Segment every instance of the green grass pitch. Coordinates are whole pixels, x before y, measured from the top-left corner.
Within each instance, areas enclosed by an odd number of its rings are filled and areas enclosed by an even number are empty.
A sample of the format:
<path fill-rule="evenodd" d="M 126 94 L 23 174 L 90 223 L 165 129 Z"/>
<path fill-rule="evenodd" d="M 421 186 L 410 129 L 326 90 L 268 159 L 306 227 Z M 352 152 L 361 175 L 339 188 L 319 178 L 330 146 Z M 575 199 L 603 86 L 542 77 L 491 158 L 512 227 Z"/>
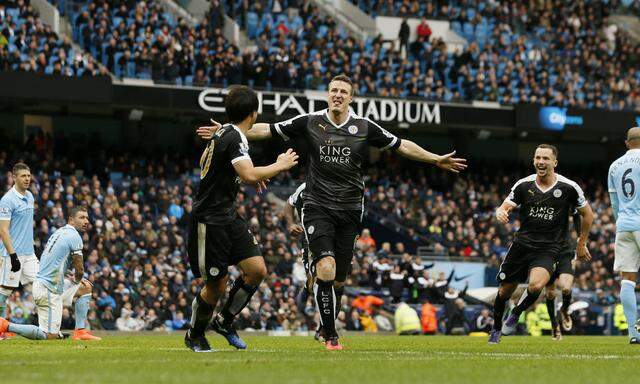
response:
<path fill-rule="evenodd" d="M 391 383 L 545 383 L 589 383 L 638 382 L 638 368 L 640 364 L 640 345 L 628 345 L 626 337 L 566 337 L 562 342 L 553 342 L 550 337 L 505 337 L 500 345 L 486 345 L 487 338 L 467 337 L 410 337 L 363 335 L 342 337 L 345 351 L 327 351 L 311 337 L 275 337 L 244 335 L 250 350 L 235 351 L 220 337 L 213 334 L 208 335 L 215 352 L 195 354 L 184 347 L 181 332 L 170 335 L 104 335 L 102 342 L 46 341 L 34 342 L 18 337 L 0 342 L 0 383 L 63 383 L 67 384 L 112 383 L 279 383 Z"/>

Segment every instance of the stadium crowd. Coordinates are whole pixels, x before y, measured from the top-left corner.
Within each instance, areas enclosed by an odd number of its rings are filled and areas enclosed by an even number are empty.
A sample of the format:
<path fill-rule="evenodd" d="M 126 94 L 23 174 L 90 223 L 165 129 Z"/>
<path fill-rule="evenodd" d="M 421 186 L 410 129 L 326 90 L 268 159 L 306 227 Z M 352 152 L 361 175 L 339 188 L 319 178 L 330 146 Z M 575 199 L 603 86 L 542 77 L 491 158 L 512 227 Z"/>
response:
<path fill-rule="evenodd" d="M 89 319 L 94 329 L 143 330 L 177 330 L 185 327 L 190 316 L 191 302 L 197 287 L 188 266 L 185 246 L 187 229 L 198 179 L 194 158 L 180 155 L 146 156 L 136 152 L 118 154 L 97 150 L 93 157 L 74 162 L 72 150 L 53 156 L 51 150 L 54 140 L 42 134 L 29 138 L 23 151 L 0 151 L 0 189 L 5 192 L 12 184 L 10 166 L 20 159 L 31 165 L 34 178 L 31 189 L 36 199 L 35 231 L 36 253 L 40 255 L 45 242 L 54 230 L 64 225 L 66 208 L 78 203 L 89 207 L 91 228 L 84 236 L 87 275 L 96 287 Z M 431 245 L 436 254 L 461 257 L 470 261 L 486 262 L 494 274 L 519 223 L 515 220 L 507 226 L 495 225 L 493 211 L 507 192 L 506 188 L 527 171 L 522 168 L 506 169 L 500 179 L 484 165 L 456 178 L 436 170 L 415 168 L 390 155 L 369 170 L 366 192 L 370 219 L 397 231 L 406 241 Z M 403 241 L 392 244 L 374 238 L 366 228 L 356 244 L 354 262 L 347 284 L 354 287 L 343 299 L 338 325 L 342 330 L 392 330 L 388 304 L 403 301 L 422 306 L 424 332 L 450 332 L 454 329 L 474 330 L 476 326 L 465 318 L 477 314 L 465 310 L 464 294 L 449 286 L 452 275 L 447 276 L 431 263 L 410 255 Z M 315 327 L 316 311 L 312 301 L 297 302 L 297 295 L 304 285 L 305 273 L 300 258 L 300 241 L 288 235 L 281 207 L 273 196 L 256 194 L 252 188 L 243 188 L 238 198 L 238 212 L 248 218 L 268 264 L 269 274 L 251 303 L 241 314 L 237 324 L 240 329 L 275 330 L 306 330 Z M 618 282 L 612 274 L 613 230 L 611 211 L 601 181 L 584 177 L 585 191 L 598 215 L 589 246 L 595 261 L 578 269 L 576 292 L 594 293 L 600 305 L 615 302 Z M 33 322 L 34 308 L 28 293 L 15 292 L 10 302 L 12 322 Z M 295 190 L 296 180 L 289 175 L 271 181 L 278 190 Z M 72 315 L 65 310 L 65 324 L 73 325 Z"/>
<path fill-rule="evenodd" d="M 48 26 L 42 24 L 26 0 L 0 6 L 0 70 L 26 70 L 73 75 L 106 73 L 101 64 L 118 77 L 139 77 L 162 83 L 203 86 L 242 83 L 266 89 L 324 89 L 332 73 L 349 73 L 357 84 L 359 94 L 396 97 L 413 97 L 445 101 L 487 100 L 510 104 L 528 102 L 549 105 L 626 110 L 640 110 L 640 73 L 637 69 L 640 58 L 640 47 L 608 20 L 611 10 L 622 9 L 624 2 L 610 1 L 562 2 L 472 1 L 434 2 L 361 0 L 357 3 L 371 13 L 390 13 L 401 16 L 414 15 L 450 20 L 453 29 L 470 43 L 456 52 L 449 52 L 443 39 L 432 37 L 426 20 L 417 40 L 408 43 L 406 54 L 396 45 L 379 37 L 360 40 L 350 36 L 345 28 L 307 1 L 213 1 L 207 18 L 194 27 L 164 11 L 158 1 L 114 3 L 96 0 L 81 3 L 71 15 L 75 40 L 93 56 L 84 56 L 74 53 L 67 38 L 58 39 Z M 258 50 L 239 49 L 222 35 L 223 13 L 228 13 L 245 27 Z"/>

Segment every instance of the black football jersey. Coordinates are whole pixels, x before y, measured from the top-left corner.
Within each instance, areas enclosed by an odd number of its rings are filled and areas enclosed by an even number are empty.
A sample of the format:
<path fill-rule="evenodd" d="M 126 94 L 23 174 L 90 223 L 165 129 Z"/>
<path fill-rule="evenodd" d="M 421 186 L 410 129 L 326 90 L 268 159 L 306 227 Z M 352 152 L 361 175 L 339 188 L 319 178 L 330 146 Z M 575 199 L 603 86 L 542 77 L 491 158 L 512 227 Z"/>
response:
<path fill-rule="evenodd" d="M 552 249 L 558 251 L 565 245 L 568 237 L 569 218 L 574 212 L 576 208 L 581 208 L 587 205 L 582 189 L 575 182 L 556 173 L 557 180 L 555 184 L 544 191 L 536 182 L 536 175 L 534 174 L 518 181 L 513 187 L 507 199 L 512 204 L 520 207 L 519 217 L 522 224 L 516 235 L 515 241 L 529 247 L 547 249 Z"/>
<path fill-rule="evenodd" d="M 351 110 L 348 118 L 342 125 L 336 125 L 328 118 L 328 109 L 312 113 L 300 115 L 291 119 L 271 125 L 270 129 L 273 136 L 278 136 L 287 141 L 298 136 L 309 143 L 309 161 L 304 202 L 336 210 L 362 210 L 364 189 L 363 168 L 365 160 L 368 156 L 369 145 L 386 150 L 399 148 L 400 140 L 371 120 L 358 116 Z"/>
<path fill-rule="evenodd" d="M 227 124 L 217 131 L 206 147 L 204 159 L 201 163 L 201 179 L 193 208 L 193 213 L 198 222 L 209 224 L 227 224 L 237 217 L 236 204 L 236 196 L 239 189 L 240 180 L 233 165 L 237 162 L 244 160 L 251 160 L 249 153 L 249 147 L 247 139 L 240 129 L 231 124 Z"/>

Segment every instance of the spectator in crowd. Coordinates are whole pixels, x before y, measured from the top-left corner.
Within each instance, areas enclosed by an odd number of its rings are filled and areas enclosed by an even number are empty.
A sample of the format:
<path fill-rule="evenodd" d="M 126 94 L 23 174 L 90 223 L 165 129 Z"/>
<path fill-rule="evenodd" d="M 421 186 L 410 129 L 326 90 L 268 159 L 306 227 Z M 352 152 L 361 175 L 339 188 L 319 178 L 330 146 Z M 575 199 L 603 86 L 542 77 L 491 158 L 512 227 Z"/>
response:
<path fill-rule="evenodd" d="M 420 24 L 416 27 L 416 32 L 418 37 L 423 39 L 423 41 L 428 42 L 431 36 L 432 32 L 430 26 L 428 25 L 426 17 L 422 17 Z"/>
<path fill-rule="evenodd" d="M 493 325 L 493 319 L 490 315 L 489 309 L 482 309 L 475 322 L 475 327 L 476 331 L 480 332 L 484 332 L 488 334 L 491 330 Z"/>
<path fill-rule="evenodd" d="M 399 53 L 405 58 L 408 52 L 410 33 L 410 28 L 406 18 L 404 18 L 401 24 L 398 35 L 399 43 L 400 43 L 399 48 Z"/>

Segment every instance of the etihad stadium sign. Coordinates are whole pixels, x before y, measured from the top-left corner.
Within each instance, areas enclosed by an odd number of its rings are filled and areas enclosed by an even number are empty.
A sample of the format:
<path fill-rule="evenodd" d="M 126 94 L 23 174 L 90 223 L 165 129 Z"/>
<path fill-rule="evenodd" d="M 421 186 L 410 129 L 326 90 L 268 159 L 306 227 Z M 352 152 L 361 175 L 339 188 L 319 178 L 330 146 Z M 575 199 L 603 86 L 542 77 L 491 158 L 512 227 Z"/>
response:
<path fill-rule="evenodd" d="M 351 105 L 357 115 L 379 122 L 389 122 L 415 124 L 442 124 L 440 104 L 411 100 L 355 97 Z M 259 113 L 271 114 L 276 116 L 306 114 L 327 108 L 326 92 L 308 91 L 299 94 L 257 91 L 260 102 Z M 199 106 L 205 111 L 215 113 L 224 113 L 224 96 L 228 90 L 215 88 L 207 88 L 200 92 L 198 99 Z"/>

